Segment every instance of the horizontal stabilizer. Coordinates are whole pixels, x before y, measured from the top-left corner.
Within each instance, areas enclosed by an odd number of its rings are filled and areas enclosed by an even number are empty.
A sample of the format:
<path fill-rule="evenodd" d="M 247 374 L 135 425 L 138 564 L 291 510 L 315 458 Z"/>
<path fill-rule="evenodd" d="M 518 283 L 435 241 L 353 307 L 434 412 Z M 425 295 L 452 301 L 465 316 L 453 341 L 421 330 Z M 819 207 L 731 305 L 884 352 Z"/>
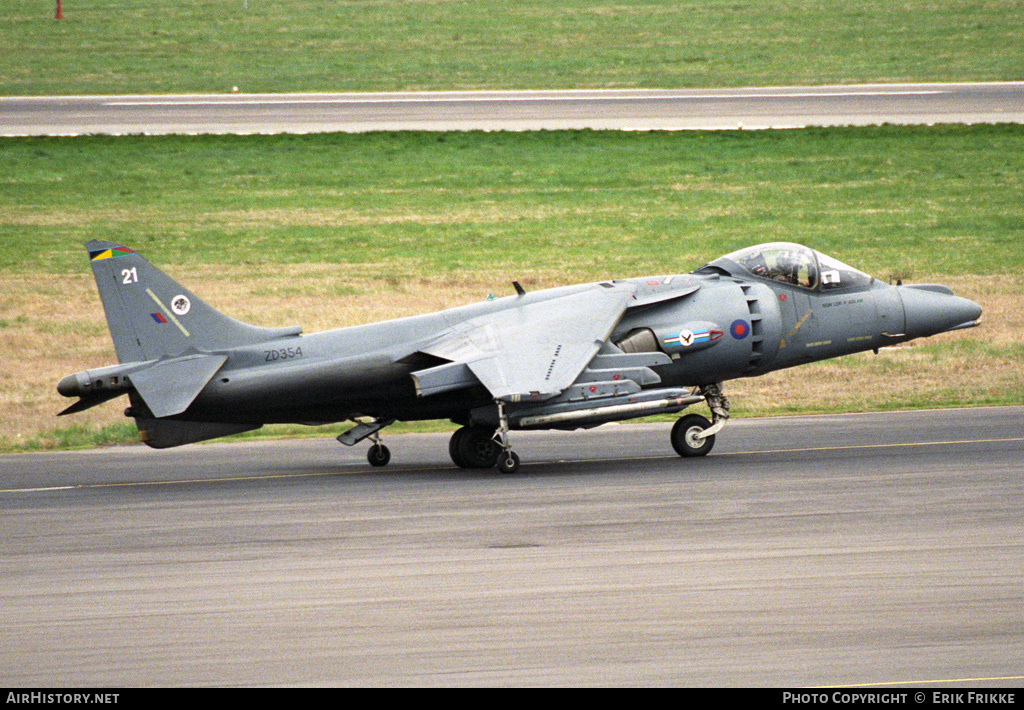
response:
<path fill-rule="evenodd" d="M 226 361 L 227 355 L 198 355 L 159 362 L 151 367 L 133 374 L 129 377 L 135 389 L 142 398 L 153 415 L 158 418 L 172 416 L 185 411 Z"/>

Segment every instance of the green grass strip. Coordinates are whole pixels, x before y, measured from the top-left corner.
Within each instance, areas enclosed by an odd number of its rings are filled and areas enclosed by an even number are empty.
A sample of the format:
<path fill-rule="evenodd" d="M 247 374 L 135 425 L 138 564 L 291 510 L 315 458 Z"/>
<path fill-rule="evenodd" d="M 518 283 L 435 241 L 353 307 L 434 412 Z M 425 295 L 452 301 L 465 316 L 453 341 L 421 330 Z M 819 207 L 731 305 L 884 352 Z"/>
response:
<path fill-rule="evenodd" d="M 1016 0 L 850 0 L 840 3 L 817 0 L 639 0 L 524 0 L 510 3 L 503 0 L 361 0 L 355 3 L 313 0 L 63 0 L 64 20 L 54 21 L 54 3 L 41 0 L 4 0 L 0 23 L 0 95 L 57 94 L 227 92 L 236 85 L 244 92 L 555 88 L 759 86 L 934 81 L 1000 81 L 1024 79 L 1024 7 Z"/>
<path fill-rule="evenodd" d="M 753 243 L 778 240 L 799 241 L 879 276 L 929 274 L 1019 274 L 1024 272 L 1024 200 L 1024 126 L 896 127 L 705 133 L 578 132 L 255 136 L 0 139 L 0 239 L 4 247 L 0 272 L 79 273 L 82 242 L 92 238 L 122 240 L 161 264 L 359 263 L 383 278 L 404 278 L 482 270 L 584 278 L 690 271 L 716 255 Z"/>

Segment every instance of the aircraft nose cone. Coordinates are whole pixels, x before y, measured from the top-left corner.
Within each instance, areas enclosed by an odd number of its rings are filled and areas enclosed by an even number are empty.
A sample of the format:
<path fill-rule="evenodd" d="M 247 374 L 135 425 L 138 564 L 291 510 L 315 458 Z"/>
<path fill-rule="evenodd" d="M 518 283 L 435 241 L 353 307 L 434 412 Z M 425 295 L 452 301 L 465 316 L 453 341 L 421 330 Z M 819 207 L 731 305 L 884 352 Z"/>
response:
<path fill-rule="evenodd" d="M 951 290 L 943 286 L 924 285 L 926 286 L 905 286 L 899 288 L 904 307 L 906 321 L 905 332 L 908 337 L 913 338 L 927 336 L 977 325 L 982 313 L 981 307 L 971 300 L 953 295 Z"/>

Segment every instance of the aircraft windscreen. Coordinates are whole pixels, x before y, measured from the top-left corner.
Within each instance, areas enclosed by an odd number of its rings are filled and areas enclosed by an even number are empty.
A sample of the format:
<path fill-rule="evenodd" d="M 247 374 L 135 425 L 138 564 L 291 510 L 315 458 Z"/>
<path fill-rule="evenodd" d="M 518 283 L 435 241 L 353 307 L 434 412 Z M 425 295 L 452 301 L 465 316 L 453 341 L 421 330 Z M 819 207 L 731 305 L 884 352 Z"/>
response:
<path fill-rule="evenodd" d="M 821 289 L 829 290 L 854 286 L 866 286 L 871 283 L 872 277 L 823 254 L 818 253 L 818 260 L 821 272 Z"/>
<path fill-rule="evenodd" d="M 818 289 L 827 290 L 866 286 L 872 282 L 871 277 L 832 258 L 798 244 L 790 243 L 770 243 L 747 248 L 730 254 L 724 257 L 736 263 L 757 277 L 790 284 L 810 290 Z"/>

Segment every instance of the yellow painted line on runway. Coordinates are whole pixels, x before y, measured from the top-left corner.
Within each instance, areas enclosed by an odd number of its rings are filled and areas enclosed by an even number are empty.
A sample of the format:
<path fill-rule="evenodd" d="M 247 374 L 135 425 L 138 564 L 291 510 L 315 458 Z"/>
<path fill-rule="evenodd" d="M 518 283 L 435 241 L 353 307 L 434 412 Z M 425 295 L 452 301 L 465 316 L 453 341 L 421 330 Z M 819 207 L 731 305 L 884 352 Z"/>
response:
<path fill-rule="evenodd" d="M 724 452 L 715 455 L 719 456 L 732 456 L 777 453 L 791 453 L 874 449 L 957 445 L 1008 442 L 1024 442 L 1024 437 L 1013 437 L 1011 438 L 985 439 L 978 439 L 951 441 L 925 442 L 912 442 L 839 446 L 775 449 L 756 450 L 737 452 Z"/>
<path fill-rule="evenodd" d="M 204 479 L 186 478 L 188 479 L 83 484 L 43 487 L 0 489 L 0 494 L 125 487 L 191 484 L 212 484 L 217 483 L 291 479 L 314 477 L 375 473 L 397 474 L 414 472 L 460 470 L 453 465 L 443 466 L 408 466 L 401 468 L 390 467 L 374 469 L 364 467 L 353 462 L 347 470 L 223 477 Z M 820 447 L 752 450 L 712 454 L 712 457 L 747 456 L 758 455 L 894 448 L 945 446 L 954 445 L 1024 442 L 1024 436 L 998 439 L 979 439 L 931 442 L 913 442 Z M 676 459 L 676 456 L 650 456 L 624 457 L 602 459 L 557 459 L 553 461 L 524 461 L 523 466 L 557 463 L 585 464 L 630 461 Z M 483 473 L 492 469 L 477 469 Z"/>
<path fill-rule="evenodd" d="M 893 448 L 922 447 L 1010 442 L 1024 442 L 1024 437 L 1013 437 L 1011 438 L 983 439 L 927 442 L 912 442 L 881 444 L 870 444 L 839 446 L 815 447 L 776 449 L 759 449 L 729 452 L 720 452 L 709 454 L 709 457 L 743 456 L 790 453 L 800 453 L 851 450 L 859 450 Z M 653 460 L 675 457 L 655 456 L 638 456 L 626 458 L 574 460 L 558 460 L 567 463 L 583 463 L 601 461 L 607 462 L 639 460 Z"/>
<path fill-rule="evenodd" d="M 870 683 L 847 684 L 843 685 L 812 686 L 823 689 L 830 689 L 891 686 L 907 685 L 950 684 L 973 682 L 989 682 L 1019 680 L 1024 680 L 1024 676 L 996 676 L 992 677 L 960 678 L 904 681 L 882 681 Z"/>

